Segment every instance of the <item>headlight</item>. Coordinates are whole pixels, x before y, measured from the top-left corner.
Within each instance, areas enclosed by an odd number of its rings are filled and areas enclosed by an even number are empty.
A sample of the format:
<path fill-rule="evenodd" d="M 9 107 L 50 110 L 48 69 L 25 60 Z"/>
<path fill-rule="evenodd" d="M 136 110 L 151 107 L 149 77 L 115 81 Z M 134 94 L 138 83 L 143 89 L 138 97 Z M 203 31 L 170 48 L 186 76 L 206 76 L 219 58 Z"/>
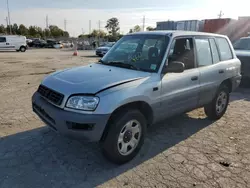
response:
<path fill-rule="evenodd" d="M 69 98 L 67 102 L 66 107 L 76 109 L 88 111 L 94 111 L 96 108 L 99 102 L 99 98 L 98 97 L 90 96 L 73 96 Z"/>

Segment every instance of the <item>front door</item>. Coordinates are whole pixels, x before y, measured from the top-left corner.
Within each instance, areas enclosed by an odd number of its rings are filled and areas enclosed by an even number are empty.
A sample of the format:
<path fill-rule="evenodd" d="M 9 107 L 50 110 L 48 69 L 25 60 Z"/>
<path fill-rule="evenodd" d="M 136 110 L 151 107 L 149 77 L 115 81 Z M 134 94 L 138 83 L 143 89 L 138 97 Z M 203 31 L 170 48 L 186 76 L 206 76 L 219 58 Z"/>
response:
<path fill-rule="evenodd" d="M 170 49 L 170 52 L 168 60 L 168 65 L 172 61 L 179 61 L 185 64 L 185 71 L 181 73 L 166 73 L 162 78 L 161 99 L 161 115 L 162 119 L 173 115 L 194 109 L 198 106 L 199 96 L 199 86 L 200 88 L 199 79 L 200 75 L 199 71 L 196 67 L 194 51 L 194 42 L 193 38 L 181 38 L 179 39 L 175 39 L 172 45 L 171 45 L 173 49 Z"/>

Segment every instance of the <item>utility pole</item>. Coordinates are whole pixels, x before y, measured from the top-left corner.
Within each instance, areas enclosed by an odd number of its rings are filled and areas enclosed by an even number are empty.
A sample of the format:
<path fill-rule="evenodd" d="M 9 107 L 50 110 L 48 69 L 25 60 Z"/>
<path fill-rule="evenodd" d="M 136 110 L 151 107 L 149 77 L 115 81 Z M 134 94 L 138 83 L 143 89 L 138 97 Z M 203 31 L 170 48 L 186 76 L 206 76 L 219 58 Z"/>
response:
<path fill-rule="evenodd" d="M 10 36 L 12 34 L 11 25 L 10 16 L 9 5 L 9 1 L 7 0 L 7 4 L 8 14 L 9 24 L 10 32 Z"/>
<path fill-rule="evenodd" d="M 89 20 L 89 34 L 91 34 L 91 20 Z"/>
<path fill-rule="evenodd" d="M 48 30 L 49 26 L 48 19 L 48 15 L 46 15 L 46 27 Z"/>
<path fill-rule="evenodd" d="M 82 27 L 82 34 L 84 34 L 84 31 Z"/>
<path fill-rule="evenodd" d="M 6 24 L 6 29 L 8 26 L 8 17 L 5 18 Z M 6 34 L 8 34 L 7 28 L 6 30 Z"/>
<path fill-rule="evenodd" d="M 101 25 L 101 21 L 99 19 L 98 24 L 99 31 L 98 34 L 98 44 L 100 44 L 100 31 Z"/>
<path fill-rule="evenodd" d="M 219 19 L 222 18 L 222 17 L 224 14 L 221 10 L 220 13 L 218 15 Z"/>
<path fill-rule="evenodd" d="M 64 31 L 66 31 L 67 27 L 67 20 L 65 18 L 64 23 Z"/>
<path fill-rule="evenodd" d="M 143 16 L 143 32 L 145 28 L 145 16 Z"/>

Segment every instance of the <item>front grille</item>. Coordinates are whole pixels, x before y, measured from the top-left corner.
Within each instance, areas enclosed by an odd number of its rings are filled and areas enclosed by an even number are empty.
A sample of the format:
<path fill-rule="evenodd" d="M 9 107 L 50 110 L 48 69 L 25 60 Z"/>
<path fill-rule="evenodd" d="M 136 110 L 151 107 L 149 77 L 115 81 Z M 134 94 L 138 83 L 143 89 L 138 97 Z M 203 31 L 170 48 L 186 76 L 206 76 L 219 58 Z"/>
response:
<path fill-rule="evenodd" d="M 63 101 L 64 95 L 55 91 L 52 90 L 42 85 L 40 85 L 38 89 L 38 93 L 39 93 L 45 98 L 51 102 L 56 105 L 61 105 L 62 101 Z"/>

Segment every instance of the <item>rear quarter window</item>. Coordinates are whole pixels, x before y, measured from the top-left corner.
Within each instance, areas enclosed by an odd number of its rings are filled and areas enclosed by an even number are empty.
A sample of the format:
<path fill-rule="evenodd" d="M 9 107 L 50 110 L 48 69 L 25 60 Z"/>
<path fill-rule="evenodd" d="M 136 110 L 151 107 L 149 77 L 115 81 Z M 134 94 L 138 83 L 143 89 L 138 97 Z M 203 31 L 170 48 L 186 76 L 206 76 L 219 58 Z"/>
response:
<path fill-rule="evenodd" d="M 221 61 L 225 61 L 228 60 L 233 59 L 233 55 L 227 39 L 223 38 L 217 38 L 216 40 L 219 50 L 221 58 Z"/>

